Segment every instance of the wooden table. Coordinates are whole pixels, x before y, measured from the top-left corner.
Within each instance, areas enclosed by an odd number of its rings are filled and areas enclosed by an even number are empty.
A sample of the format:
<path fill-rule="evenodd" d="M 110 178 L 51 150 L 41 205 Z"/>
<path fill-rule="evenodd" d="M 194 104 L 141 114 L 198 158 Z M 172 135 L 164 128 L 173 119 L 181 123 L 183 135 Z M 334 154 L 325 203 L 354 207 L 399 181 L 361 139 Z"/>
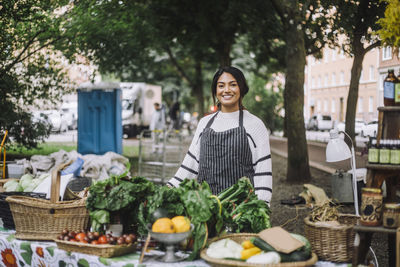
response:
<path fill-rule="evenodd" d="M 355 225 L 354 230 L 356 233 L 353 257 L 352 264 L 353 266 L 357 266 L 364 261 L 369 249 L 373 233 L 386 233 L 388 236 L 389 258 L 389 266 L 396 266 L 396 236 L 397 229 L 393 229 L 385 228 L 382 226 L 372 227 L 374 226 L 369 226 Z M 400 259 L 397 259 L 399 261 Z"/>

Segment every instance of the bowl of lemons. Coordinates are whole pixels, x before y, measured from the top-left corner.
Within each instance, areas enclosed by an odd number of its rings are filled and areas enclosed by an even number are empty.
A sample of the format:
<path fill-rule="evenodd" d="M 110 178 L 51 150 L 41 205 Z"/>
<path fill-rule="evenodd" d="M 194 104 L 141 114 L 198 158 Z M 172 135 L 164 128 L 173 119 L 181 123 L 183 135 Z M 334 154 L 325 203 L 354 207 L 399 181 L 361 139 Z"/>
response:
<path fill-rule="evenodd" d="M 174 249 L 174 245 L 178 244 L 188 238 L 191 234 L 193 230 L 193 225 L 187 217 L 183 216 L 176 216 L 172 218 L 165 217 L 159 218 L 150 227 L 149 232 L 152 238 L 161 243 L 165 244 L 166 248 L 166 253 L 159 260 L 163 262 L 175 262 L 180 261 L 186 258 L 175 255 Z"/>

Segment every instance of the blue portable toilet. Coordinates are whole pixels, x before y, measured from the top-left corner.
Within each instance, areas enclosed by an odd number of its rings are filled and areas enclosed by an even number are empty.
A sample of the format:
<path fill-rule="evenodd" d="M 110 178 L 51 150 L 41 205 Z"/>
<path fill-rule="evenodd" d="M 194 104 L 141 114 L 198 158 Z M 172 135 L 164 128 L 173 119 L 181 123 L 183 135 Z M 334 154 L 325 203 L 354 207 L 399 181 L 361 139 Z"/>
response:
<path fill-rule="evenodd" d="M 81 84 L 78 88 L 78 152 L 82 154 L 102 154 L 111 151 L 122 154 L 122 120 L 121 115 L 122 111 L 121 106 L 121 90 L 118 83 L 105 82 L 93 83 L 88 82 Z"/>

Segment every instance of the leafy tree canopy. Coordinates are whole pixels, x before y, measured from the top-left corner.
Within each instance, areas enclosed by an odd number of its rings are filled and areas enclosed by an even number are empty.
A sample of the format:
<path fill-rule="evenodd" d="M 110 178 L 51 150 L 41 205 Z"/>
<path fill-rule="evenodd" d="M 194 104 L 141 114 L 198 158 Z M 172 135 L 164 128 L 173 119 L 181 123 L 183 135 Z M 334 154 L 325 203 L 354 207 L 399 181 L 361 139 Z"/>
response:
<path fill-rule="evenodd" d="M 385 45 L 391 46 L 399 48 L 400 46 L 400 0 L 387 0 L 388 4 L 384 14 L 385 16 L 378 21 L 378 24 L 382 27 L 377 32 Z"/>
<path fill-rule="evenodd" d="M 63 29 L 68 9 L 62 7 L 68 4 L 67 0 L 56 1 L 46 0 L 37 0 L 25 1 L 12 0 L 0 2 L 0 116 L 0 135 L 4 134 L 5 130 L 9 130 L 9 138 L 17 143 L 26 147 L 35 147 L 42 138 L 49 133 L 49 128 L 41 123 L 33 120 L 29 108 L 39 104 L 38 100 L 44 100 L 50 104 L 60 99 L 61 95 L 67 88 L 68 83 L 63 66 L 64 62 L 61 52 L 68 47 L 70 52 L 74 46 Z M 73 58 L 70 53 L 68 57 Z M 40 102 L 42 106 L 44 102 Z"/>

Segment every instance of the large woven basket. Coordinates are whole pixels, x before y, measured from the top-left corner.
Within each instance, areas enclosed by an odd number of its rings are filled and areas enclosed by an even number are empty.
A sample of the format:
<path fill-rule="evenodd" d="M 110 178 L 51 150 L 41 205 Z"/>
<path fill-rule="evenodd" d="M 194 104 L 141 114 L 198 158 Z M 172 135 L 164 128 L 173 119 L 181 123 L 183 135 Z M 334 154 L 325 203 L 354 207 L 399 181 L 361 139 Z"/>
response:
<path fill-rule="evenodd" d="M 335 262 L 349 262 L 352 260 L 354 244 L 355 234 L 353 228 L 356 224 L 359 217 L 349 214 L 340 214 L 338 220 L 341 225 L 337 226 L 316 225 L 314 222 L 311 222 L 309 217 L 304 218 L 305 226 L 305 234 L 312 246 L 313 251 L 317 254 L 319 259 Z"/>
<path fill-rule="evenodd" d="M 200 254 L 200 257 L 213 267 L 227 267 L 231 266 L 250 267 L 259 267 L 263 266 L 276 267 L 296 267 L 311 266 L 315 264 L 318 260 L 317 255 L 313 252 L 310 259 L 306 261 L 298 262 L 288 262 L 276 264 L 268 264 L 268 265 L 248 263 L 234 260 L 218 259 L 210 257 L 206 254 L 207 249 L 203 249 Z M 215 242 L 222 239 L 228 238 L 240 244 L 244 241 L 256 236 L 258 234 L 250 233 L 239 233 L 237 234 L 229 234 L 217 237 L 210 240 L 209 243 Z"/>
<path fill-rule="evenodd" d="M 25 196 L 10 196 L 6 198 L 13 216 L 16 232 L 15 236 L 19 239 L 36 240 L 54 240 L 61 233 L 63 229 L 78 230 L 86 229 L 89 221 L 89 216 L 85 204 L 85 199 L 81 199 L 70 201 L 59 201 L 60 185 L 60 170 L 64 168 L 67 164 L 63 164 L 54 170 L 52 174 L 51 195 L 51 200 L 33 198 Z"/>
<path fill-rule="evenodd" d="M 99 245 L 87 244 L 79 242 L 65 241 L 56 239 L 55 241 L 57 244 L 58 248 L 67 251 L 71 252 L 75 252 L 89 254 L 107 258 L 119 256 L 134 252 L 136 249 L 136 244 L 113 245 L 109 244 L 101 244 Z"/>

